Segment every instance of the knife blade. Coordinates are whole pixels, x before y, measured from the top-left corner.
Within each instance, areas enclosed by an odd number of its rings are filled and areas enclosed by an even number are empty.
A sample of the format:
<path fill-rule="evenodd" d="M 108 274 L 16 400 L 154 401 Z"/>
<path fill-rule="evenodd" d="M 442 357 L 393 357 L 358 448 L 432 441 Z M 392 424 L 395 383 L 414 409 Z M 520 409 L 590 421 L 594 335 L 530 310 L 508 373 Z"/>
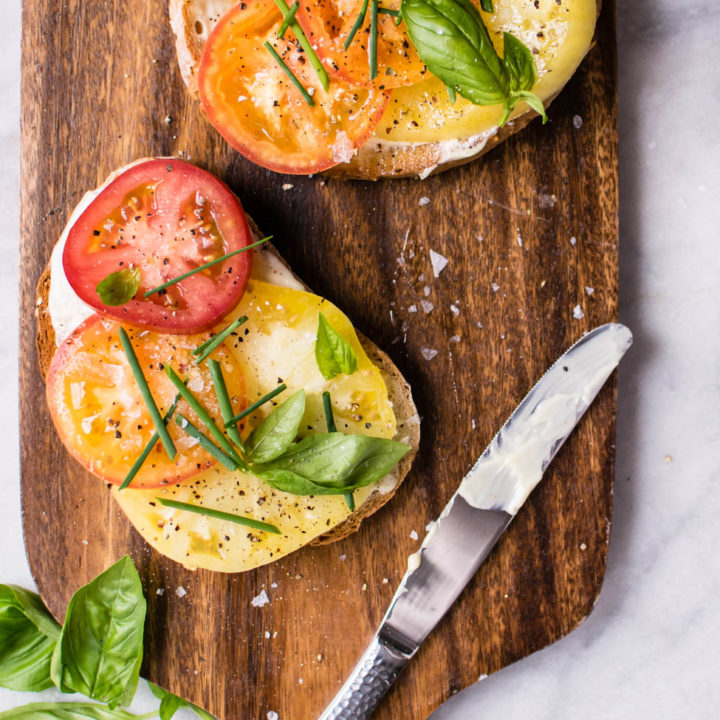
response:
<path fill-rule="evenodd" d="M 597 328 L 580 339 L 556 361 L 524 398 L 464 478 L 437 520 L 428 526 L 428 532 L 419 550 L 409 557 L 407 570 L 375 636 L 343 686 L 321 716 L 319 720 L 362 720 L 369 717 L 425 639 L 455 601 L 543 476 L 546 469 L 632 343 L 632 333 L 623 325 L 611 323 Z"/>

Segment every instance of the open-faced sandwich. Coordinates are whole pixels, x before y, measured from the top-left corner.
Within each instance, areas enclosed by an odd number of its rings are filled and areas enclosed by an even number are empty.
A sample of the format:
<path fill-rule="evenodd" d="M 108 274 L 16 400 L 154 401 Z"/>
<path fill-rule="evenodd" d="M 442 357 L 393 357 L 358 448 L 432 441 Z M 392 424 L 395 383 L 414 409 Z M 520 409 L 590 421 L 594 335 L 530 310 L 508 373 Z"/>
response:
<path fill-rule="evenodd" d="M 50 411 L 59 436 L 75 460 L 112 487 L 113 496 L 139 533 L 159 552 L 188 567 L 234 573 L 268 563 L 306 544 L 338 540 L 357 529 L 361 521 L 388 501 L 408 470 L 419 441 L 419 423 L 409 387 L 387 356 L 355 331 L 349 319 L 331 303 L 311 293 L 251 225 L 235 195 L 213 175 L 185 162 L 165 158 L 139 161 L 114 173 L 100 189 L 87 194 L 71 217 L 38 287 L 38 347 Z"/>
<path fill-rule="evenodd" d="M 514 133 L 545 109 L 571 77 L 592 44 L 600 0 L 302 0 L 168 0 L 182 76 L 192 93 L 197 94 L 211 123 L 235 149 L 253 161 L 277 172 L 303 174 L 327 171 L 338 177 L 372 179 L 429 174 L 473 159 Z"/>

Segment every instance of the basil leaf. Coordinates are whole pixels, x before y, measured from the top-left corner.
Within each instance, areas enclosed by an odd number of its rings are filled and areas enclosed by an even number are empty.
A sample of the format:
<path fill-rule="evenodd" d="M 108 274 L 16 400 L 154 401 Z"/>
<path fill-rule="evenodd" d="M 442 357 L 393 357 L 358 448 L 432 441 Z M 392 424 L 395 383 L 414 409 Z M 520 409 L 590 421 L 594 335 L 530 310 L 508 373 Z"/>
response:
<path fill-rule="evenodd" d="M 361 435 L 347 435 L 340 433 L 325 433 L 307 437 L 290 447 L 284 455 L 272 462 L 253 466 L 252 472 L 273 488 L 298 495 L 322 495 L 341 494 L 377 482 L 390 473 L 410 449 L 407 445 L 395 441 Z"/>
<path fill-rule="evenodd" d="M 486 28 L 477 9 L 470 0 L 402 0 L 402 13 L 411 39 L 421 60 L 426 64 L 429 70 L 447 85 L 453 87 L 461 95 L 475 104 L 486 105 L 504 103 L 510 91 L 508 72 L 494 48 Z"/>
<path fill-rule="evenodd" d="M 316 360 L 321 373 L 325 379 L 329 380 L 340 374 L 352 374 L 357 370 L 358 364 L 357 356 L 348 342 L 332 328 L 324 315 L 320 312 L 315 351 Z"/>
<path fill-rule="evenodd" d="M 103 303 L 108 306 L 117 306 L 122 305 L 130 301 L 138 292 L 140 281 L 140 272 L 138 268 L 125 268 L 119 271 L 111 273 L 96 286 L 96 291 Z"/>
<path fill-rule="evenodd" d="M 506 31 L 504 35 L 503 60 L 509 75 L 511 91 L 530 91 L 534 85 L 536 80 L 536 71 L 531 52 L 524 44 Z"/>
<path fill-rule="evenodd" d="M 111 709 L 129 704 L 135 694 L 143 652 L 143 632 L 146 610 L 140 579 L 131 559 L 127 555 L 74 594 L 69 604 L 63 628 L 52 659 L 51 674 L 56 686 L 63 692 L 77 692 L 107 703 Z"/>
<path fill-rule="evenodd" d="M 250 435 L 246 444 L 246 461 L 256 463 L 262 463 L 272 461 L 282 455 L 296 438 L 305 410 L 305 392 L 301 390 L 277 407 Z"/>
<path fill-rule="evenodd" d="M 148 685 L 155 696 L 161 700 L 159 711 L 160 720 L 170 720 L 179 709 L 183 708 L 187 708 L 193 711 L 196 715 L 204 720 L 215 720 L 213 715 L 191 703 L 148 681 Z"/>
<path fill-rule="evenodd" d="M 7 585 L 0 585 L 0 686 L 18 691 L 35 692 L 49 688 L 53 685 L 50 675 L 50 663 L 55 645 L 60 633 L 60 627 L 49 614 L 38 595 L 18 587 Z"/>
<path fill-rule="evenodd" d="M 33 703 L 4 712 L 0 712 L 0 720 L 131 720 L 141 717 L 121 710 L 112 710 L 105 706 L 91 703 L 59 702 L 61 703 Z"/>
<path fill-rule="evenodd" d="M 480 4 L 483 11 L 490 13 L 493 13 L 494 11 L 492 0 L 481 0 Z"/>

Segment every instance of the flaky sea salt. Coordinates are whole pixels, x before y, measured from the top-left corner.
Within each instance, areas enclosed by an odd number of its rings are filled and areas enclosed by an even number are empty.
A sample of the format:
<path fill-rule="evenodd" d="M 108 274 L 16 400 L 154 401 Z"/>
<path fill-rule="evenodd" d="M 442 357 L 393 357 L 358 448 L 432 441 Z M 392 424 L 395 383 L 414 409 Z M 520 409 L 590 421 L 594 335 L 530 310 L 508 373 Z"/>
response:
<path fill-rule="evenodd" d="M 179 586 L 176 590 L 176 594 L 178 598 L 183 598 L 187 593 L 187 592 L 183 586 Z"/>
<path fill-rule="evenodd" d="M 586 294 L 589 296 L 594 294 L 594 288 L 586 286 L 585 289 Z"/>
<path fill-rule="evenodd" d="M 420 348 L 421 355 L 428 361 L 430 361 L 436 357 L 438 353 L 438 351 L 434 349 L 428 348 L 424 346 Z"/>
<path fill-rule="evenodd" d="M 416 530 L 412 530 L 410 533 L 410 538 L 415 541 L 419 540 L 419 536 Z"/>
<path fill-rule="evenodd" d="M 585 315 L 580 305 L 579 304 L 574 307 L 573 312 L 573 317 L 576 319 L 582 319 L 586 316 Z"/>
<path fill-rule="evenodd" d="M 573 246 L 575 246 L 577 242 L 577 238 L 575 236 L 571 236 L 570 240 L 570 244 Z"/>
<path fill-rule="evenodd" d="M 415 304 L 408 306 L 408 312 L 411 313 L 417 313 L 417 307 Z"/>
<path fill-rule="evenodd" d="M 451 312 L 456 316 L 458 316 L 460 314 L 460 310 L 456 305 L 452 304 L 451 303 L 450 308 Z"/>
<path fill-rule="evenodd" d="M 444 270 L 448 263 L 448 259 L 447 258 L 431 249 L 429 252 L 429 255 L 433 271 L 434 277 L 438 278 L 441 272 Z"/>
<path fill-rule="evenodd" d="M 267 720 L 279 720 L 279 716 L 277 712 L 273 711 L 269 711 L 266 716 Z"/>
<path fill-rule="evenodd" d="M 424 299 L 420 301 L 420 304 L 423 310 L 426 314 L 428 314 L 434 309 L 434 305 L 430 302 Z"/>
<path fill-rule="evenodd" d="M 290 183 L 285 183 L 282 185 L 282 189 L 283 191 L 287 191 L 293 189 L 294 185 Z"/>
<path fill-rule="evenodd" d="M 583 121 L 582 117 L 578 115 L 574 115 L 573 120 L 573 125 L 575 129 L 579 129 L 583 126 Z"/>
<path fill-rule="evenodd" d="M 500 287 L 498 283 L 493 282 L 491 285 L 492 290 L 493 292 L 497 292 L 498 291 Z"/>
<path fill-rule="evenodd" d="M 267 594 L 265 590 L 263 589 L 260 594 L 254 597 L 251 601 L 251 605 L 254 607 L 262 607 L 270 603 L 270 599 Z"/>
<path fill-rule="evenodd" d="M 426 196 L 425 196 L 421 198 L 420 199 L 418 204 L 420 208 L 421 207 L 428 205 L 430 202 L 430 198 Z"/>

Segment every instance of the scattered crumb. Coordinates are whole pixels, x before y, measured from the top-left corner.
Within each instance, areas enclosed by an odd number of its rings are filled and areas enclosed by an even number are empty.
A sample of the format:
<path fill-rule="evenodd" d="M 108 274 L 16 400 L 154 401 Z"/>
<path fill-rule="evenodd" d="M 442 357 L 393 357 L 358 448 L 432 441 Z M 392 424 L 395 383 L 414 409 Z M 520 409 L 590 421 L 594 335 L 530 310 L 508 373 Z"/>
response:
<path fill-rule="evenodd" d="M 428 348 L 424 346 L 420 348 L 421 355 L 428 361 L 430 361 L 436 357 L 438 353 L 438 351 L 434 349 Z"/>
<path fill-rule="evenodd" d="M 449 338 L 449 342 L 452 343 L 459 343 L 461 339 L 462 338 L 458 335 L 454 335 Z"/>
<path fill-rule="evenodd" d="M 82 544 L 86 545 L 90 545 L 89 544 L 88 540 L 84 539 L 82 540 Z"/>
<path fill-rule="evenodd" d="M 424 285 L 423 292 L 424 296 L 427 297 L 430 295 L 431 291 L 430 287 L 426 285 L 425 287 Z"/>
<path fill-rule="evenodd" d="M 434 277 L 438 278 L 441 272 L 444 270 L 448 263 L 448 259 L 447 258 L 431 249 L 429 252 L 430 259 L 433 271 Z"/>
<path fill-rule="evenodd" d="M 671 455 L 667 454 L 666 456 L 665 454 L 664 460 L 667 464 L 668 463 L 672 462 L 673 459 Z"/>
<path fill-rule="evenodd" d="M 498 291 L 500 287 L 498 283 L 493 282 L 491 285 L 492 290 L 493 292 L 497 292 Z"/>
<path fill-rule="evenodd" d="M 457 316 L 460 314 L 460 310 L 456 305 L 452 304 L 451 303 L 450 308 L 451 312 L 455 315 Z"/>
<path fill-rule="evenodd" d="M 544 208 L 553 207 L 557 204 L 557 199 L 556 195 L 552 194 L 543 193 L 539 193 L 538 198 L 540 208 Z"/>
<path fill-rule="evenodd" d="M 273 711 L 269 711 L 266 716 L 267 720 L 279 720 L 279 716 L 277 712 Z"/>
<path fill-rule="evenodd" d="M 347 556 L 345 555 L 347 554 L 341 554 L 339 557 L 339 558 L 341 561 L 345 561 Z"/>
<path fill-rule="evenodd" d="M 176 590 L 176 594 L 178 598 L 183 598 L 187 593 L 186 589 L 182 586 L 179 586 Z"/>
<path fill-rule="evenodd" d="M 299 678 L 298 680 L 298 684 L 302 685 L 304 683 L 304 679 L 303 678 Z"/>
<path fill-rule="evenodd" d="M 586 542 L 585 544 L 584 542 L 580 544 L 580 547 L 581 551 L 585 551 L 587 548 Z"/>
<path fill-rule="evenodd" d="M 471 426 L 473 430 L 476 429 L 476 421 L 475 419 L 471 419 Z"/>
<path fill-rule="evenodd" d="M 317 660 L 318 662 L 322 662 L 323 657 L 322 654 L 318 654 L 317 656 Z"/>
<path fill-rule="evenodd" d="M 423 310 L 426 314 L 428 314 L 434 309 L 434 305 L 430 302 L 424 299 L 420 301 L 420 304 Z"/>
<path fill-rule="evenodd" d="M 594 294 L 594 288 L 586 286 L 585 288 L 584 288 L 587 295 L 590 296 Z"/>
<path fill-rule="evenodd" d="M 578 115 L 574 115 L 573 120 L 573 125 L 575 129 L 579 129 L 582 127 L 583 121 L 582 117 Z"/>
<path fill-rule="evenodd" d="M 523 242 L 522 237 L 518 229 L 517 236 L 517 242 L 519 247 L 522 248 L 523 246 Z"/>
<path fill-rule="evenodd" d="M 476 238 L 479 242 L 483 242 L 484 240 L 484 238 L 482 234 L 478 233 L 477 235 L 476 233 Z"/>
<path fill-rule="evenodd" d="M 410 538 L 415 541 L 419 539 L 419 535 L 418 535 L 417 531 L 413 530 L 410 533 Z"/>
<path fill-rule="evenodd" d="M 586 316 L 585 315 L 580 305 L 579 304 L 574 307 L 573 312 L 573 317 L 576 319 L 582 319 Z"/>
<path fill-rule="evenodd" d="M 282 190 L 285 191 L 293 189 L 294 185 L 291 183 L 286 183 L 282 185 Z"/>
<path fill-rule="evenodd" d="M 428 205 L 430 202 L 430 198 L 426 196 L 425 196 L 421 198 L 420 199 L 418 204 L 420 208 L 421 207 Z"/>
<path fill-rule="evenodd" d="M 383 584 L 387 584 L 389 583 L 389 579 L 385 577 L 386 578 L 383 578 L 382 582 Z"/>
<path fill-rule="evenodd" d="M 476 321 L 476 325 L 479 329 L 483 329 L 483 326 L 481 322 L 479 320 L 477 323 Z"/>
<path fill-rule="evenodd" d="M 367 583 L 364 583 L 361 590 L 366 591 L 368 586 Z"/>
<path fill-rule="evenodd" d="M 251 605 L 254 607 L 262 607 L 271 602 L 265 590 L 263 589 L 260 594 L 254 597 L 251 601 Z"/>
<path fill-rule="evenodd" d="M 277 582 L 273 582 L 270 587 L 274 589 L 278 587 L 278 586 Z"/>
<path fill-rule="evenodd" d="M 272 638 L 275 639 L 277 637 L 278 633 L 277 631 L 274 631 L 272 635 Z"/>
<path fill-rule="evenodd" d="M 577 242 L 577 238 L 575 236 L 571 236 L 570 239 L 570 244 L 573 246 L 575 246 Z"/>

